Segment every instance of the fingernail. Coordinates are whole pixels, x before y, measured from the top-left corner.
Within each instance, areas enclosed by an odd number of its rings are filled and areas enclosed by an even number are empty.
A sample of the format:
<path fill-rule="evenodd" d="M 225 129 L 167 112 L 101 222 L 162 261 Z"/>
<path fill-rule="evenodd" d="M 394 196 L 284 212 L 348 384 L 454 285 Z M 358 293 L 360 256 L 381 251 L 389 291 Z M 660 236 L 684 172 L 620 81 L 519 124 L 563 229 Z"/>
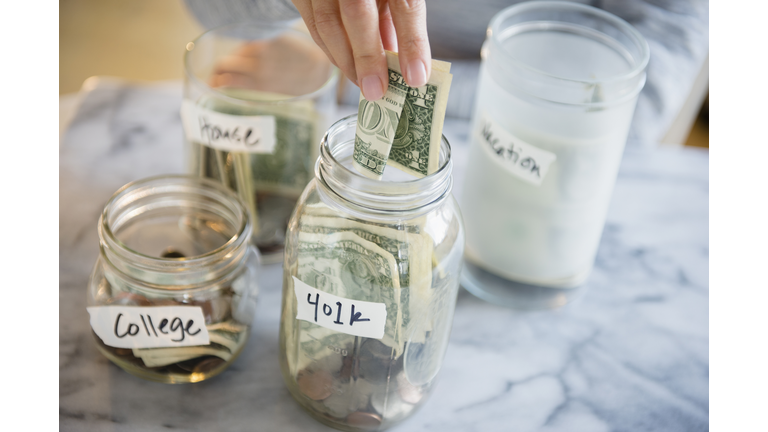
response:
<path fill-rule="evenodd" d="M 413 59 L 408 64 L 406 80 L 410 87 L 419 87 L 425 85 L 427 81 L 426 70 L 424 63 L 418 59 Z"/>
<path fill-rule="evenodd" d="M 376 76 L 368 76 L 362 79 L 362 91 L 365 98 L 370 101 L 374 101 L 379 99 L 383 96 L 384 92 L 381 83 L 380 79 Z"/>

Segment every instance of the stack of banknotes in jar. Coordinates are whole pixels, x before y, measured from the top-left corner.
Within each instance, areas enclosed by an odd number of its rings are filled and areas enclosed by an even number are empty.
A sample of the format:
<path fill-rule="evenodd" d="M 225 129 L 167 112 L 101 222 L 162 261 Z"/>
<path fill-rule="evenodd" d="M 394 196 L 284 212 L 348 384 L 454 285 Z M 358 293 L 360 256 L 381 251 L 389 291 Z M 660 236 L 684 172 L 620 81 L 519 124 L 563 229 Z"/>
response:
<path fill-rule="evenodd" d="M 354 137 L 348 127 L 355 119 L 344 119 L 330 128 L 323 141 L 315 180 L 305 189 L 289 225 L 284 272 L 281 335 L 281 364 L 285 380 L 293 397 L 319 421 L 346 430 L 381 430 L 405 419 L 424 403 L 435 382 L 447 344 L 456 298 L 463 245 L 463 229 L 457 206 L 450 194 L 450 150 L 442 132 L 451 78 L 449 62 L 433 61 L 431 77 L 423 87 L 409 88 L 400 72 L 398 55 L 387 51 L 389 84 L 383 98 L 373 102 L 360 97 Z"/>

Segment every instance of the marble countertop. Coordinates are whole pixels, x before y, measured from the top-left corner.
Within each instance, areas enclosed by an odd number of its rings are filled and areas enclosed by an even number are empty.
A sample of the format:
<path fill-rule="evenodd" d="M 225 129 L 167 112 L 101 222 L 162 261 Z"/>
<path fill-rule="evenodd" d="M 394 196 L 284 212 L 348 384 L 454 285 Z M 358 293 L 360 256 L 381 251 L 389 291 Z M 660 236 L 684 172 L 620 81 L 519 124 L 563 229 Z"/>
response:
<path fill-rule="evenodd" d="M 459 294 L 450 342 L 434 393 L 422 409 L 392 431 L 701 431 L 709 428 L 709 152 L 690 148 L 626 149 L 594 268 L 582 297 L 556 311 L 519 312 L 483 302 L 462 289 Z M 61 110 L 71 110 L 60 144 L 59 223 L 59 422 L 61 431 L 331 431 L 311 418 L 290 397 L 280 374 L 277 353 L 281 287 L 281 265 L 265 266 L 260 277 L 261 290 L 253 334 L 242 355 L 221 375 L 199 384 L 169 385 L 145 381 L 124 372 L 100 354 L 92 340 L 86 309 L 86 282 L 98 254 L 97 220 L 105 202 L 122 184 L 151 175 L 182 172 L 182 135 L 179 113 L 182 86 L 177 82 L 138 85 L 114 80 L 99 80 L 78 96 L 76 104 L 62 99 Z M 461 184 L 467 145 L 468 122 L 447 119 L 444 133 L 453 146 L 457 190 Z"/>

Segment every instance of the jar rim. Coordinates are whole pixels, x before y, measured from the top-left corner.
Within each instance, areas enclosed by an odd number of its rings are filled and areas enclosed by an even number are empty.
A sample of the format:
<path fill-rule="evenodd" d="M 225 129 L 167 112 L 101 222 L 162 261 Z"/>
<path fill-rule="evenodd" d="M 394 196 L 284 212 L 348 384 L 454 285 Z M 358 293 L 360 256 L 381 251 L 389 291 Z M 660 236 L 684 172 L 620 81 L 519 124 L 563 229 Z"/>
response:
<path fill-rule="evenodd" d="M 227 256 L 235 256 L 234 252 L 244 244 L 248 245 L 252 228 L 252 220 L 247 208 L 240 198 L 222 185 L 207 179 L 189 175 L 175 174 L 148 177 L 127 183 L 116 191 L 106 203 L 99 220 L 99 234 L 102 246 L 118 254 L 120 258 L 139 263 L 141 267 L 159 269 L 164 272 L 178 272 L 226 259 Z M 162 186 L 191 186 L 210 193 L 231 205 L 239 220 L 239 225 L 234 227 L 235 233 L 222 245 L 203 254 L 189 257 L 161 257 L 144 254 L 130 247 L 117 237 L 111 225 L 111 217 L 116 206 L 130 193 L 140 192 L 142 188 Z M 152 195 L 152 191 L 145 191 L 138 199 Z"/>
<path fill-rule="evenodd" d="M 549 86 L 553 85 L 569 89 L 600 87 L 604 95 L 612 95 L 606 99 L 586 102 L 550 97 L 540 94 L 530 85 L 523 86 L 515 85 L 520 92 L 550 102 L 565 105 L 588 106 L 594 108 L 613 106 L 634 99 L 645 85 L 646 68 L 650 59 L 650 49 L 647 42 L 637 29 L 624 20 L 611 13 L 595 7 L 578 3 L 558 1 L 527 1 L 504 9 L 493 17 L 488 27 L 486 43 L 481 51 L 482 58 L 487 61 L 489 56 L 488 50 L 499 51 L 505 56 L 504 63 L 493 62 L 505 71 L 505 75 L 518 76 L 530 84 L 542 79 L 547 81 Z M 617 51 L 629 63 L 630 71 L 601 78 L 570 78 L 564 75 L 544 71 L 516 58 L 503 44 L 504 41 L 531 30 L 542 31 L 566 31 L 590 38 Z M 573 13 L 572 17 L 586 16 L 604 23 L 627 39 L 624 42 L 600 30 L 569 20 L 568 16 L 536 19 L 532 17 L 517 23 L 505 25 L 508 19 L 528 13 L 552 12 Z"/>
<path fill-rule="evenodd" d="M 333 88 L 340 77 L 340 70 L 330 63 L 331 71 L 328 78 L 319 88 L 312 92 L 301 95 L 275 100 L 266 99 L 264 100 L 242 99 L 223 92 L 217 88 L 211 87 L 192 72 L 191 58 L 197 45 L 204 39 L 208 38 L 217 33 L 240 30 L 255 30 L 252 26 L 257 25 L 259 28 L 281 33 L 287 33 L 311 40 L 310 36 L 298 30 L 288 27 L 281 26 L 276 23 L 255 21 L 247 21 L 228 24 L 207 30 L 188 43 L 185 48 L 183 63 L 185 75 L 189 81 L 207 91 L 215 93 L 217 97 L 228 102 L 236 104 L 253 105 L 254 103 L 272 105 L 288 103 L 315 98 Z"/>
<path fill-rule="evenodd" d="M 451 146 L 445 136 L 441 134 L 440 158 L 443 162 L 436 172 L 423 177 L 401 181 L 384 181 L 368 178 L 341 163 L 335 156 L 334 146 L 344 145 L 347 141 L 335 143 L 336 136 L 344 132 L 348 134 L 357 128 L 357 114 L 352 114 L 335 122 L 324 135 L 321 142 L 321 151 L 315 167 L 315 176 L 324 186 L 349 205 L 368 213 L 391 214 L 420 214 L 430 210 L 441 202 L 449 195 L 452 188 L 452 171 Z"/>
<path fill-rule="evenodd" d="M 492 19 L 488 27 L 489 39 L 503 51 L 510 56 L 510 60 L 518 67 L 552 78 L 572 83 L 593 84 L 602 84 L 632 80 L 640 74 L 644 73 L 650 58 L 650 49 L 648 43 L 636 28 L 621 18 L 604 10 L 589 5 L 555 0 L 556 1 L 528 1 L 511 6 L 496 14 Z M 641 54 L 639 61 L 635 61 L 631 70 L 623 74 L 601 79 L 573 79 L 542 71 L 514 58 L 501 44 L 500 36 L 506 33 L 501 30 L 502 23 L 511 16 L 531 11 L 551 9 L 554 8 L 564 11 L 571 11 L 589 14 L 604 20 L 623 32 L 636 44 Z"/>

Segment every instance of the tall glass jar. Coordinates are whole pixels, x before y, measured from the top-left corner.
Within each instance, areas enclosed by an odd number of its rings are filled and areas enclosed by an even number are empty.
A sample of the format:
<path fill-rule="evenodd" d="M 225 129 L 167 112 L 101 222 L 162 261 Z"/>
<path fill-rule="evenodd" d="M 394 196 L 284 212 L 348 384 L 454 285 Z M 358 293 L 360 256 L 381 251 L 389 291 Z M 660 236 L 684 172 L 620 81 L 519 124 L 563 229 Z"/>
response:
<path fill-rule="evenodd" d="M 351 165 L 357 116 L 350 116 L 335 123 L 323 138 L 314 178 L 304 191 L 290 220 L 285 251 L 283 293 L 280 335 L 280 360 L 282 372 L 290 393 L 310 414 L 323 423 L 339 429 L 352 431 L 385 429 L 408 417 L 425 402 L 434 384 L 447 346 L 456 299 L 464 244 L 463 226 L 459 210 L 451 194 L 452 183 L 450 146 L 443 136 L 441 145 L 439 170 L 419 180 L 390 168 L 386 169 L 382 182 L 360 176 Z"/>
<path fill-rule="evenodd" d="M 253 227 L 247 208 L 233 193 L 215 182 L 194 177 L 170 175 L 150 178 L 127 184 L 117 191 L 107 203 L 99 221 L 100 254 L 89 280 L 87 302 L 92 330 L 98 349 L 115 364 L 132 374 L 150 380 L 168 383 L 198 382 L 216 375 L 226 369 L 240 354 L 248 340 L 258 292 L 256 281 L 259 262 L 257 249 L 248 241 Z"/>
<path fill-rule="evenodd" d="M 591 271 L 622 154 L 638 96 L 645 83 L 649 49 L 643 37 L 625 21 L 603 10 L 573 2 L 534 1 L 516 4 L 501 11 L 491 21 L 482 51 L 482 61 L 463 194 L 460 198 L 467 229 L 466 265 L 461 284 L 477 296 L 492 302 L 519 308 L 548 308 L 561 306 L 574 298 Z"/>
<path fill-rule="evenodd" d="M 184 92 L 181 113 L 186 141 L 187 164 L 190 173 L 218 181 L 235 191 L 246 204 L 254 220 L 253 240 L 266 263 L 281 262 L 287 223 L 297 199 L 312 176 L 312 167 L 318 155 L 317 145 L 327 127 L 335 120 L 336 94 L 339 72 L 307 33 L 273 23 L 243 22 L 210 30 L 188 44 L 184 60 L 185 71 Z"/>

